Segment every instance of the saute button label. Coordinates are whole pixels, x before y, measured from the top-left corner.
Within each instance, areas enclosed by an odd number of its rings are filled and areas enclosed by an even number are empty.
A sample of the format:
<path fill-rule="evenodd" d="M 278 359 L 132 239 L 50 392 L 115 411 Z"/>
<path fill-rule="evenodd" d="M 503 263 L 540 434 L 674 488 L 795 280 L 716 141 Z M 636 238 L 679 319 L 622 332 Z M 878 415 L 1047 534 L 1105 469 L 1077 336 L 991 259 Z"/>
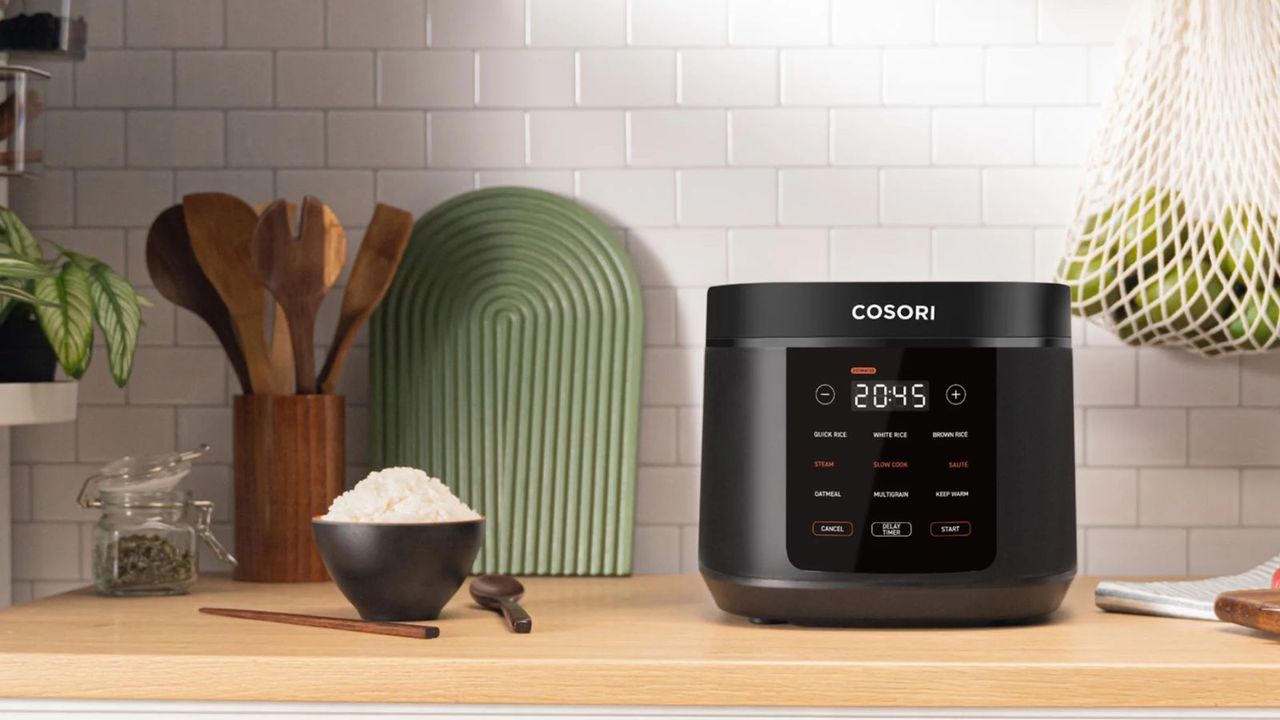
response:
<path fill-rule="evenodd" d="M 874 537 L 909 537 L 912 533 L 912 524 L 909 522 L 874 522 L 871 526 L 871 532 Z"/>
<path fill-rule="evenodd" d="M 945 521 L 943 522 L 933 522 L 930 527 L 930 534 L 934 537 L 965 537 L 971 535 L 971 523 L 968 521 Z"/>
<path fill-rule="evenodd" d="M 851 522 L 845 521 L 815 521 L 812 526 L 812 531 L 815 536 L 824 537 L 847 537 L 853 535 L 853 527 Z"/>

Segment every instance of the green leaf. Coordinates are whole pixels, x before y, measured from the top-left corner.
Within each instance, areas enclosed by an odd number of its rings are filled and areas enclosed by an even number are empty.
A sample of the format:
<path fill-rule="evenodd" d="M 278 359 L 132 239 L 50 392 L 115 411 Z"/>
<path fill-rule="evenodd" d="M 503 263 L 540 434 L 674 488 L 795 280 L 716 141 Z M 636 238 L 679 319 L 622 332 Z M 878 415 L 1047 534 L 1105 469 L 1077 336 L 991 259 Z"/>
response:
<path fill-rule="evenodd" d="M 93 324 L 93 302 L 91 297 L 89 275 L 84 268 L 74 263 L 66 263 L 57 275 L 35 280 L 33 286 L 34 295 L 49 305 L 36 305 L 36 314 L 42 329 L 53 348 L 64 371 L 70 376 L 77 379 L 82 377 L 87 368 L 92 350 Z"/>
<path fill-rule="evenodd" d="M 17 279 L 34 279 L 51 275 L 49 269 L 41 262 L 36 262 L 23 257 L 7 254 L 0 254 L 0 278 Z"/>
<path fill-rule="evenodd" d="M 32 261 L 43 263 L 44 257 L 39 242 L 11 209 L 4 207 L 0 207 L 0 241 L 7 245 L 13 254 Z"/>
<path fill-rule="evenodd" d="M 0 283 L 0 299 L 9 300 L 14 300 L 27 303 L 34 305 L 43 305 L 47 304 L 42 300 L 19 286 L 4 283 Z"/>
<path fill-rule="evenodd" d="M 104 334 L 109 366 L 113 379 L 118 386 L 123 387 L 130 376 L 141 323 L 141 315 L 134 288 L 107 265 L 99 261 L 94 261 L 87 271 L 90 291 L 95 317 Z"/>

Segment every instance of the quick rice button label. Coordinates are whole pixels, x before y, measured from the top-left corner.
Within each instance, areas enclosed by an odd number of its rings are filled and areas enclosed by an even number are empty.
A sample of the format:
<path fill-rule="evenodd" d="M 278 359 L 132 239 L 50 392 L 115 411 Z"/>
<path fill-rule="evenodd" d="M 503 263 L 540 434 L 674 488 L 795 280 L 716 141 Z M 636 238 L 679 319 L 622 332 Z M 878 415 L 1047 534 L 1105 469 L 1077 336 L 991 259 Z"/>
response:
<path fill-rule="evenodd" d="M 934 537 L 965 537 L 971 535 L 971 523 L 968 521 L 946 521 L 944 522 L 933 522 L 930 527 L 930 534 Z"/>
<path fill-rule="evenodd" d="M 815 521 L 812 526 L 812 531 L 815 536 L 822 537 L 848 537 L 853 535 L 853 527 L 851 522 L 845 521 Z"/>

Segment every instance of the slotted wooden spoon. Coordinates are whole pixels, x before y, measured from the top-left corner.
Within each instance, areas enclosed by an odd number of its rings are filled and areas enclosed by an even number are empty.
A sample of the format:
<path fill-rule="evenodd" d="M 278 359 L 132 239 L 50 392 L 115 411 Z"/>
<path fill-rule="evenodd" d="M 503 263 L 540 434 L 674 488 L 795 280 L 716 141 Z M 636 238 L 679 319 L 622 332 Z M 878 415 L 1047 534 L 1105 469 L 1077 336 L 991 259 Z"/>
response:
<path fill-rule="evenodd" d="M 148 232 L 146 244 L 146 263 L 153 282 L 160 294 L 175 304 L 192 312 L 205 321 L 219 339 L 244 393 L 251 392 L 251 385 L 244 355 L 236 335 L 228 308 L 205 274 L 194 253 L 182 205 L 173 205 L 160 213 L 153 222 Z"/>
<path fill-rule="evenodd" d="M 379 202 L 369 224 L 353 265 L 342 300 L 340 313 L 334 336 L 318 380 L 322 393 L 333 393 L 348 354 L 359 330 L 382 300 L 390 285 L 407 246 L 413 222 L 412 214 Z"/>
<path fill-rule="evenodd" d="M 194 254 L 208 279 L 227 307 L 246 365 L 251 392 L 263 394 L 278 394 L 279 390 L 274 386 L 269 352 L 265 339 L 265 316 L 264 287 L 256 272 L 251 251 L 252 241 L 258 217 L 251 206 L 234 196 L 223 193 L 196 193 L 183 197 L 183 208 Z"/>
<path fill-rule="evenodd" d="M 258 276 L 284 310 L 292 343 L 297 393 L 304 394 L 317 392 L 314 351 L 314 329 L 316 316 L 325 293 L 336 281 L 345 258 L 345 237 L 335 219 L 316 198 L 307 195 L 302 204 L 297 236 L 291 234 L 287 203 L 277 200 L 262 213 L 254 234 L 252 254 Z"/>

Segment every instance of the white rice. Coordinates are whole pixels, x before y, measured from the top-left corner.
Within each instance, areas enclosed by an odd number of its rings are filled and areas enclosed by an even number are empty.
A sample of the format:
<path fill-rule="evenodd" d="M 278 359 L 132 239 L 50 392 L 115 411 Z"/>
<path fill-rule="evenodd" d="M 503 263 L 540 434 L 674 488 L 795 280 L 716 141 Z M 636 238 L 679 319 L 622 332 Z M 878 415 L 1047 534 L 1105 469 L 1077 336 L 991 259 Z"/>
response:
<path fill-rule="evenodd" d="M 403 467 L 393 467 L 370 473 L 353 488 L 335 499 L 328 512 L 322 519 L 343 522 L 394 523 L 420 523 L 477 520 L 481 516 L 457 498 L 444 483 L 419 469 Z"/>

